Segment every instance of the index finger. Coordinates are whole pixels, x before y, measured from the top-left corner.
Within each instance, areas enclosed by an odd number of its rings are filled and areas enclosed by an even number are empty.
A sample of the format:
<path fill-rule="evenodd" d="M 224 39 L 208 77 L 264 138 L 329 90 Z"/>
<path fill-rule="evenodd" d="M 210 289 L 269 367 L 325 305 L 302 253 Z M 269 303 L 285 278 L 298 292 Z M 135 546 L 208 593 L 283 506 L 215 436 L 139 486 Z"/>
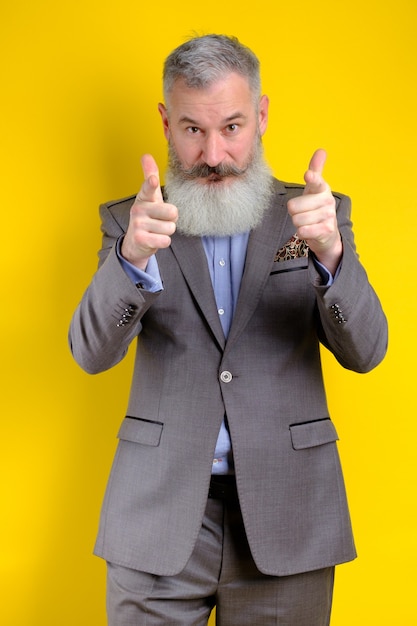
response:
<path fill-rule="evenodd" d="M 322 175 L 327 156 L 326 150 L 319 149 L 314 152 L 309 164 L 309 168 L 304 177 L 306 184 L 304 194 L 309 194 L 320 193 L 326 190 L 328 187 Z"/>
<path fill-rule="evenodd" d="M 309 170 L 316 172 L 321 175 L 322 174 L 327 157 L 327 152 L 323 149 L 317 149 L 314 153 L 310 161 Z"/>
<path fill-rule="evenodd" d="M 163 201 L 162 193 L 160 187 L 159 169 L 153 157 L 149 154 L 145 154 L 141 160 L 142 167 L 145 180 L 137 198 L 143 201 L 154 202 Z"/>

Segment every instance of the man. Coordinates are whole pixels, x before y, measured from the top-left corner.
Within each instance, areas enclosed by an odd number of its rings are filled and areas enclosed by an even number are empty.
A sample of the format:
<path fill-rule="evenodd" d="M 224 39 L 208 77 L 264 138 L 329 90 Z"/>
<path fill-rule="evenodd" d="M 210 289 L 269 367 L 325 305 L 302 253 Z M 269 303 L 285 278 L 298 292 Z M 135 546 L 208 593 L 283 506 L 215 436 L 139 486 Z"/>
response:
<path fill-rule="evenodd" d="M 158 166 L 150 154 L 143 157 L 144 182 L 137 196 L 101 206 L 103 237 L 99 268 L 74 315 L 69 335 L 75 360 L 88 372 L 97 374 L 122 360 L 131 342 L 137 338 L 137 351 L 128 411 L 119 431 L 119 443 L 104 502 L 95 553 L 107 560 L 109 625 L 203 625 L 215 605 L 218 625 L 254 625 L 323 626 L 329 623 L 335 565 L 356 558 L 336 443 L 337 433 L 328 413 L 320 365 L 319 342 L 323 343 L 344 367 L 365 373 L 381 362 L 387 346 L 387 320 L 355 252 L 348 197 L 332 193 L 322 174 L 326 155 L 322 149 L 313 154 L 303 187 L 275 180 L 262 156 L 261 140 L 268 123 L 268 98 L 260 93 L 259 64 L 253 53 L 233 38 L 213 35 L 195 38 L 176 49 L 164 63 L 164 104 L 158 105 L 170 154 L 165 190 L 160 189 Z"/>

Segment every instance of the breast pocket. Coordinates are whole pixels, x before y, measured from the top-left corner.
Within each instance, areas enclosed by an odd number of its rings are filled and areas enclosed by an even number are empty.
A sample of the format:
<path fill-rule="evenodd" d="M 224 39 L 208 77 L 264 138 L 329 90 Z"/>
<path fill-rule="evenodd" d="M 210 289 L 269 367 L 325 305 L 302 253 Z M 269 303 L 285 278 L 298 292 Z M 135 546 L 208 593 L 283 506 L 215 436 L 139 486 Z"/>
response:
<path fill-rule="evenodd" d="M 304 257 L 300 257 L 280 262 L 274 262 L 272 270 L 270 274 L 272 277 L 273 275 L 289 273 L 308 269 L 308 259 Z"/>
<path fill-rule="evenodd" d="M 330 418 L 322 419 L 304 423 L 290 425 L 290 432 L 293 450 L 300 450 L 314 447 L 336 442 L 339 438 L 334 425 Z"/>

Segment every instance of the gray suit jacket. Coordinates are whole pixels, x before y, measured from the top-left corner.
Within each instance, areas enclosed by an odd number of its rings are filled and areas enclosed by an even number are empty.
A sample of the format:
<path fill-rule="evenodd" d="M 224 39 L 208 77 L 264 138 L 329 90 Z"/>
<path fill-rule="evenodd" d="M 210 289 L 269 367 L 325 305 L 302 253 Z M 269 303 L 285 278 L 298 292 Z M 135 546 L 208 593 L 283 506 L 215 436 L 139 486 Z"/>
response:
<path fill-rule="evenodd" d="M 156 253 L 164 289 L 153 295 L 134 285 L 123 270 L 115 252 L 115 242 L 126 230 L 134 197 L 102 205 L 103 239 L 99 268 L 74 315 L 69 335 L 74 357 L 87 372 L 98 373 L 114 366 L 124 357 L 130 343 L 137 338 L 137 351 L 128 410 L 118 433 L 119 442 L 104 501 L 95 552 L 103 558 L 125 566 L 162 575 L 174 575 L 183 569 L 194 547 L 205 509 L 215 446 L 222 419 L 227 414 L 233 448 L 238 491 L 249 544 L 257 567 L 266 574 L 285 575 L 316 569 L 353 559 L 355 552 L 342 474 L 336 445 L 337 435 L 327 407 L 320 363 L 319 341 L 329 348 L 343 367 L 366 373 L 380 362 L 386 351 L 387 331 L 385 316 L 355 251 L 350 219 L 350 199 L 335 193 L 344 249 L 341 271 L 333 285 L 325 289 L 311 259 L 293 250 L 288 259 L 282 253 L 295 231 L 286 209 L 287 199 L 302 192 L 302 187 L 275 181 L 275 196 L 261 226 L 251 233 L 238 303 L 227 342 L 223 335 L 201 239 L 174 234 L 171 247 Z"/>

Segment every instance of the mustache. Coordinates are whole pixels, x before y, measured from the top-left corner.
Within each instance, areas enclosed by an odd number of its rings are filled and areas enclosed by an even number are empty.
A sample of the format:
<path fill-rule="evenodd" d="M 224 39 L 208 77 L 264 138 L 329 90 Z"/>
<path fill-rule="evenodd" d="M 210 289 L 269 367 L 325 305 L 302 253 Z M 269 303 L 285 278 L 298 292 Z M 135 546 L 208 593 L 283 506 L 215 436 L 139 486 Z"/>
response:
<path fill-rule="evenodd" d="M 246 173 L 248 166 L 240 168 L 232 164 L 223 164 L 221 163 L 216 166 L 210 166 L 205 163 L 196 164 L 189 169 L 181 167 L 181 172 L 183 176 L 189 179 L 204 178 L 209 178 L 210 176 L 227 177 L 239 177 Z"/>

